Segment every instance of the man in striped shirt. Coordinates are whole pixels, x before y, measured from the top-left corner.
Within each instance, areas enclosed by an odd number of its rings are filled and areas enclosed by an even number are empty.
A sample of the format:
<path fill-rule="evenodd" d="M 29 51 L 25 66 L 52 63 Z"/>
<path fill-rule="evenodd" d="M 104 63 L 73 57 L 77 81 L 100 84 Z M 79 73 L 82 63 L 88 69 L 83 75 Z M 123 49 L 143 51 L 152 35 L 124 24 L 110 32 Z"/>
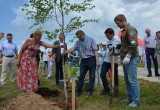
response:
<path fill-rule="evenodd" d="M 81 58 L 80 70 L 80 74 L 77 85 L 76 96 L 80 96 L 82 92 L 83 82 L 86 74 L 89 69 L 89 76 L 90 78 L 88 88 L 87 95 L 90 96 L 92 95 L 93 91 L 94 84 L 95 80 L 95 72 L 96 66 L 99 67 L 100 65 L 98 59 L 98 50 L 97 45 L 94 39 L 90 37 L 89 37 L 81 30 L 80 30 L 76 32 L 76 35 L 79 40 L 77 41 L 76 41 L 75 45 L 71 48 L 69 49 L 65 52 L 62 54 L 71 53 L 73 51 L 77 50 L 79 54 L 79 55 Z"/>

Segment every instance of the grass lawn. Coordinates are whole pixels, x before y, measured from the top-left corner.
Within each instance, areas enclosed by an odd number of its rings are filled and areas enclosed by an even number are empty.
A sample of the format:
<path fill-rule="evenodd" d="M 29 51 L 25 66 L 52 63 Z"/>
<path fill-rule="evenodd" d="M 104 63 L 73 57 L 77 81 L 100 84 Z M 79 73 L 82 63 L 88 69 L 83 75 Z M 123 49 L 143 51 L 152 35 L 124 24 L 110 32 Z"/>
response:
<path fill-rule="evenodd" d="M 78 110 L 128 110 L 128 108 L 126 107 L 128 104 L 129 103 L 119 102 L 122 100 L 125 98 L 126 98 L 126 93 L 125 84 L 122 76 L 119 79 L 119 90 L 120 92 L 118 97 L 113 99 L 113 102 L 111 106 L 109 106 L 109 96 L 99 96 L 98 94 L 102 87 L 98 86 L 94 89 L 94 91 L 93 96 L 90 97 L 86 95 L 86 91 L 85 90 L 79 98 L 80 104 Z M 140 84 L 141 92 L 141 106 L 133 110 L 160 110 L 160 84 L 158 83 L 154 83 L 147 81 L 143 80 L 139 80 Z M 10 83 L 9 78 L 10 74 L 8 74 L 7 81 L 7 83 L 5 87 L 0 86 L 0 103 L 5 100 L 11 99 L 11 98 L 16 96 L 20 94 L 20 92 L 16 85 L 16 83 L 12 84 Z M 42 77 L 40 73 L 41 86 L 50 88 L 51 89 L 58 89 L 55 85 L 55 80 L 49 80 L 45 77 Z M 65 73 L 67 74 L 67 69 L 65 69 Z M 1 72 L 1 68 L 0 66 L 0 70 Z M 71 89 L 70 87 L 69 89 Z"/>

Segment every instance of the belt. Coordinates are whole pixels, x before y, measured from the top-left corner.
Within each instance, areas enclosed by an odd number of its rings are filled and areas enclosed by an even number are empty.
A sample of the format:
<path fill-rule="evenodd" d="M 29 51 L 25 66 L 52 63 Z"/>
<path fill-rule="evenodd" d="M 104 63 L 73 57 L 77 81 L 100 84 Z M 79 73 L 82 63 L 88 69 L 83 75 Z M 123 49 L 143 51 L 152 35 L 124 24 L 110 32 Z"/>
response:
<path fill-rule="evenodd" d="M 10 56 L 6 56 L 4 57 L 9 57 L 10 58 L 14 57 L 14 55 Z"/>
<path fill-rule="evenodd" d="M 155 48 L 147 48 L 145 49 L 155 50 Z"/>
<path fill-rule="evenodd" d="M 82 60 L 86 60 L 92 58 L 96 57 L 95 56 L 91 56 L 87 58 L 82 58 Z"/>

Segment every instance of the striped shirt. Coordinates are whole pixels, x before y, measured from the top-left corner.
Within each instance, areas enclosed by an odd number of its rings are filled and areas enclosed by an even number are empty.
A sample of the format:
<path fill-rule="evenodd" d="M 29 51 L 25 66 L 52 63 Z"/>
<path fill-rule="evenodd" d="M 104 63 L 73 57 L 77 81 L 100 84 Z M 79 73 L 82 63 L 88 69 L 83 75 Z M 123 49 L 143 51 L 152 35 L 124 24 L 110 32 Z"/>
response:
<path fill-rule="evenodd" d="M 94 56 L 95 56 L 95 51 L 97 51 L 98 50 L 97 45 L 94 39 L 85 35 L 85 37 L 84 41 L 79 40 L 77 41 L 76 42 L 74 46 L 73 45 L 74 50 L 77 50 L 81 58 L 88 58 Z"/>

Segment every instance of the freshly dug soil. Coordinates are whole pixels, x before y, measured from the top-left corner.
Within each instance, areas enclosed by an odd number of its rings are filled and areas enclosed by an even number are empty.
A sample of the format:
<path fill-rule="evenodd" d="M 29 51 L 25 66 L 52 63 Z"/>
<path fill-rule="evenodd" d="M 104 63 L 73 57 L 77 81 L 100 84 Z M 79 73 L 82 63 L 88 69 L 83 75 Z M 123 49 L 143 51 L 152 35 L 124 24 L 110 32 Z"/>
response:
<path fill-rule="evenodd" d="M 23 93 L 18 96 L 12 99 L 5 101 L 1 103 L 0 104 L 0 110 L 61 110 L 63 109 L 59 108 L 57 103 L 55 102 L 49 101 L 51 100 L 46 100 L 41 96 L 37 94 L 33 93 Z"/>
<path fill-rule="evenodd" d="M 68 102 L 68 106 L 66 109 L 66 100 L 64 94 L 62 92 L 64 91 L 59 92 L 58 90 L 51 90 L 45 87 L 41 87 L 36 93 L 23 93 L 16 97 L 12 99 L 7 100 L 1 103 L 0 104 L 0 110 L 71 110 L 72 108 L 72 106 L 71 97 L 69 98 Z M 76 108 L 78 108 L 79 104 L 79 102 L 77 98 L 76 100 Z M 71 96 L 71 95 L 70 91 L 68 95 Z"/>

